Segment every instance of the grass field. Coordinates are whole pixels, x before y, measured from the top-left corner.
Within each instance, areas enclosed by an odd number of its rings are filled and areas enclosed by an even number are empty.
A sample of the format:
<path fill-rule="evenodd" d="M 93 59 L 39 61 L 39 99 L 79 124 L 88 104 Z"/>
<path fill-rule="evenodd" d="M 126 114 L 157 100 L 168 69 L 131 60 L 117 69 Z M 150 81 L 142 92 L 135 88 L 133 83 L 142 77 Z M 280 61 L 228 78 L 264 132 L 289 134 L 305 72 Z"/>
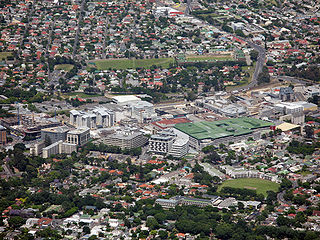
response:
<path fill-rule="evenodd" d="M 12 53 L 10 52 L 0 52 L 0 60 L 5 60 L 7 57 L 12 55 Z"/>
<path fill-rule="evenodd" d="M 174 63 L 174 59 L 172 58 L 157 58 L 153 59 L 111 59 L 101 60 L 91 61 L 94 62 L 98 70 L 117 69 L 123 69 L 142 68 L 146 68 L 150 67 L 154 65 L 161 67 L 168 68 L 170 63 Z"/>
<path fill-rule="evenodd" d="M 234 60 L 231 55 L 196 55 L 192 56 L 187 56 L 186 59 L 192 61 L 207 61 L 211 60 L 222 61 L 229 61 Z"/>
<path fill-rule="evenodd" d="M 54 66 L 55 70 L 63 70 L 68 72 L 69 71 L 72 69 L 73 69 L 74 65 L 70 64 L 59 64 Z"/>
<path fill-rule="evenodd" d="M 266 180 L 254 178 L 242 178 L 238 179 L 228 180 L 224 182 L 219 186 L 218 191 L 219 191 L 224 187 L 243 188 L 251 189 L 256 190 L 257 194 L 263 193 L 266 197 L 267 196 L 266 192 L 271 190 L 272 191 L 277 192 L 279 187 L 279 184 Z"/>

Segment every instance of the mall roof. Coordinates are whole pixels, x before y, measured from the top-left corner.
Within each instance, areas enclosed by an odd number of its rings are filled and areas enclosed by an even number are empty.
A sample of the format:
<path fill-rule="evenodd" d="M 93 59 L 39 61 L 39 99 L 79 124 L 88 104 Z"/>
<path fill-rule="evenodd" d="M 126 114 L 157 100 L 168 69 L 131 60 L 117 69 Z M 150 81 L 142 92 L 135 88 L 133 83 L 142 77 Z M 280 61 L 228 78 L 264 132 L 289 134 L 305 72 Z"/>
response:
<path fill-rule="evenodd" d="M 236 136 L 248 134 L 252 133 L 253 128 L 254 129 L 266 127 L 273 125 L 272 123 L 268 122 L 258 119 L 246 117 L 242 117 L 240 118 L 235 118 L 223 120 L 216 121 L 212 122 L 204 121 L 192 123 L 183 123 L 175 125 L 175 128 L 189 135 L 190 136 L 199 140 L 208 139 L 216 139 L 231 136 Z"/>

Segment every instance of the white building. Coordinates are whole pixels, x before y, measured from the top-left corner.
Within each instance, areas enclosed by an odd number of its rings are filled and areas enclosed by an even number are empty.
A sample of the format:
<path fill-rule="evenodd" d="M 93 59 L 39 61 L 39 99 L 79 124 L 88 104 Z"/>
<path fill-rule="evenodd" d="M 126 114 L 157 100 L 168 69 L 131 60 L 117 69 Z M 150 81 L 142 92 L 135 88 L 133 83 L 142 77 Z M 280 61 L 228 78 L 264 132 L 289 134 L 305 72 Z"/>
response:
<path fill-rule="evenodd" d="M 100 127 L 109 127 L 114 125 L 115 119 L 115 115 L 113 111 L 109 109 L 103 107 L 99 107 L 92 110 L 88 112 L 84 112 L 75 110 L 71 110 L 70 113 L 70 124 L 76 127 L 87 127 L 91 129 L 94 129 Z"/>
<path fill-rule="evenodd" d="M 102 139 L 102 142 L 107 145 L 117 146 L 121 148 L 122 149 L 129 149 L 136 148 L 140 147 L 144 145 L 148 142 L 148 137 L 144 136 L 142 132 L 136 129 L 132 128 L 127 128 L 125 129 L 120 129 L 113 133 Z"/>
<path fill-rule="evenodd" d="M 167 129 L 169 130 L 164 130 L 159 132 L 156 134 L 151 136 L 149 140 L 149 151 L 152 152 L 173 155 L 171 156 L 177 157 L 181 157 L 187 154 L 189 150 L 189 136 L 175 129 Z"/>
<path fill-rule="evenodd" d="M 135 101 L 127 103 L 127 105 L 130 109 L 131 116 L 132 118 L 136 118 L 139 121 L 137 122 L 144 123 L 149 122 L 157 117 L 157 114 L 155 113 L 154 106 L 152 103 L 145 101 Z"/>
<path fill-rule="evenodd" d="M 127 105 L 128 103 L 139 102 L 142 100 L 134 95 L 118 95 L 120 96 L 116 96 L 112 97 L 113 102 L 114 102 L 119 105 Z"/>
<path fill-rule="evenodd" d="M 66 154 L 70 154 L 77 151 L 77 145 L 75 144 L 66 143 L 61 140 L 48 146 L 42 149 L 42 157 L 44 158 L 48 158 L 52 155 L 60 154 L 64 153 Z"/>

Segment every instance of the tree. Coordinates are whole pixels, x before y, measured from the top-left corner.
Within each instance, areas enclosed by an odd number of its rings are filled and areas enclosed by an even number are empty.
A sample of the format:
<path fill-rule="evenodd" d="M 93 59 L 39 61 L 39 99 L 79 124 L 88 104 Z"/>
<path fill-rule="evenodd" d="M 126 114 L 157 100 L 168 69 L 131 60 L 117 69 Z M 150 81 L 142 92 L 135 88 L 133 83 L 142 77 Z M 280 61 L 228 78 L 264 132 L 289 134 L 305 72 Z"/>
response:
<path fill-rule="evenodd" d="M 269 83 L 270 81 L 270 77 L 268 69 L 266 66 L 264 66 L 261 73 L 259 74 L 257 79 L 258 83 L 258 84 Z"/>
<path fill-rule="evenodd" d="M 91 231 L 89 227 L 88 226 L 84 226 L 83 228 L 83 232 L 86 234 L 90 234 Z"/>
<path fill-rule="evenodd" d="M 149 217 L 146 222 L 146 226 L 149 227 L 150 230 L 153 230 L 158 228 L 159 227 L 159 223 L 157 221 L 154 217 Z"/>
<path fill-rule="evenodd" d="M 161 230 L 158 232 L 159 237 L 162 239 L 167 239 L 168 238 L 168 234 L 167 231 Z"/>
<path fill-rule="evenodd" d="M 290 180 L 286 179 L 282 179 L 282 181 L 280 185 L 281 189 L 290 189 L 292 186 L 292 184 Z"/>
<path fill-rule="evenodd" d="M 22 226 L 25 222 L 25 221 L 22 217 L 18 216 L 14 216 L 12 217 L 8 220 L 8 222 L 9 226 L 14 229 L 16 229 Z"/>
<path fill-rule="evenodd" d="M 217 162 L 221 161 L 221 159 L 218 153 L 214 151 L 210 153 L 207 157 L 209 161 L 213 163 L 217 163 Z"/>
<path fill-rule="evenodd" d="M 309 138 L 313 138 L 314 132 L 313 128 L 309 125 L 306 125 L 304 129 L 306 134 L 306 137 Z"/>
<path fill-rule="evenodd" d="M 216 229 L 216 237 L 224 240 L 230 239 L 233 233 L 233 230 L 230 224 L 229 224 L 223 223 L 225 224 L 219 224 Z"/>
<path fill-rule="evenodd" d="M 277 219 L 276 221 L 279 227 L 280 226 L 290 226 L 291 224 L 291 223 L 290 219 L 285 217 L 282 215 L 280 215 Z"/>

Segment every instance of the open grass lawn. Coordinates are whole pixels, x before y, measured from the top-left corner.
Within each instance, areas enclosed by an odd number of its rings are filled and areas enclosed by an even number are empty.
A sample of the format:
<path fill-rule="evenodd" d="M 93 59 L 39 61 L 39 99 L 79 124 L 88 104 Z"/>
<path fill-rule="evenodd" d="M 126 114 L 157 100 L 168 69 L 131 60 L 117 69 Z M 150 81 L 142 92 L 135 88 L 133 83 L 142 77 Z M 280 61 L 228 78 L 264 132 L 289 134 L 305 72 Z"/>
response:
<path fill-rule="evenodd" d="M 218 187 L 218 191 L 219 191 L 224 187 L 242 188 L 253 189 L 251 190 L 256 190 L 257 194 L 263 193 L 266 197 L 267 196 L 266 192 L 271 190 L 272 191 L 277 192 L 279 187 L 279 184 L 266 180 L 254 178 L 239 178 L 241 179 L 236 179 L 228 180 L 224 182 Z"/>
<path fill-rule="evenodd" d="M 70 64 L 59 64 L 54 66 L 55 70 L 63 70 L 68 72 L 69 71 L 72 69 L 73 69 L 74 65 Z"/>
<path fill-rule="evenodd" d="M 10 52 L 0 52 L 0 60 L 5 60 L 7 57 L 12 55 L 12 53 Z"/>
<path fill-rule="evenodd" d="M 223 61 L 229 61 L 234 60 L 232 56 L 230 55 L 189 55 L 191 56 L 186 56 L 186 59 L 192 61 L 208 61 L 212 60 Z"/>
<path fill-rule="evenodd" d="M 101 60 L 91 61 L 94 62 L 98 70 L 117 69 L 127 69 L 144 68 L 148 68 L 154 65 L 161 67 L 168 68 L 170 63 L 174 63 L 174 59 L 172 58 L 156 58 L 152 59 L 111 59 Z"/>

